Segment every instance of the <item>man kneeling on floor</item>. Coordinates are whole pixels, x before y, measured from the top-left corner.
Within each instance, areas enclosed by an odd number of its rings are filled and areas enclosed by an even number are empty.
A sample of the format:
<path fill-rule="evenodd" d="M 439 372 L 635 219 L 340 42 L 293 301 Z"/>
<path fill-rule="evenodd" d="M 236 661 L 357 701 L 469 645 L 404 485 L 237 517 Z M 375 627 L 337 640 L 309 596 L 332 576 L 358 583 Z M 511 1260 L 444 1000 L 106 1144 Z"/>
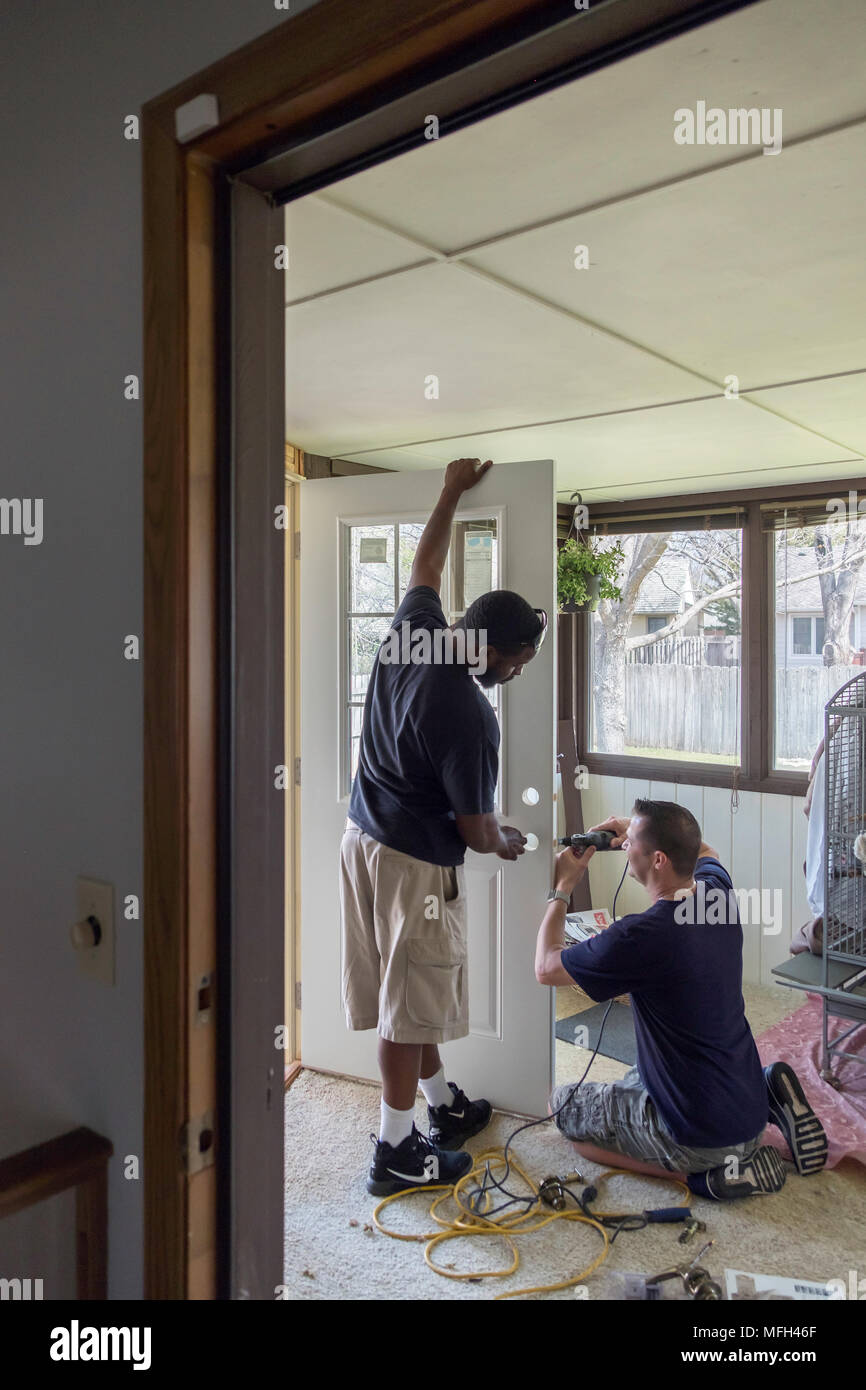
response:
<path fill-rule="evenodd" d="M 629 820 L 612 816 L 599 828 L 615 832 L 611 847 L 625 850 L 629 873 L 647 889 L 652 904 L 642 912 L 625 916 L 588 941 L 568 946 L 564 940 L 565 904 L 586 870 L 594 848 L 580 855 L 570 848 L 557 855 L 554 886 L 561 896 L 551 901 L 538 933 L 535 976 L 544 986 L 576 985 L 596 1003 L 624 994 L 631 995 L 638 1063 L 618 1082 L 558 1086 L 549 1100 L 558 1127 L 590 1161 L 656 1176 L 681 1175 L 696 1195 L 717 1200 L 777 1192 L 786 1181 L 779 1151 L 760 1142 L 768 1121 L 782 1131 L 799 1174 L 816 1173 L 826 1162 L 827 1138 L 792 1068 L 782 1061 L 763 1068 L 745 1013 L 742 992 L 742 933 L 731 879 L 712 848 L 704 843 L 695 816 L 675 803 L 638 799 Z M 700 910 L 706 901 L 714 903 L 713 912 Z"/>

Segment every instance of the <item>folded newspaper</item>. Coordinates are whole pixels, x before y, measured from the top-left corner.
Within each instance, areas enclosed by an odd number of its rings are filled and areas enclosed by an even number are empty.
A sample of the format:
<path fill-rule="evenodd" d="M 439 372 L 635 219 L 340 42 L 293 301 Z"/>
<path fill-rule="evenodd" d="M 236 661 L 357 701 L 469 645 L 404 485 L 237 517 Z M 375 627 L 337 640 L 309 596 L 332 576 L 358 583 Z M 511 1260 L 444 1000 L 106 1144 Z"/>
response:
<path fill-rule="evenodd" d="M 566 914 L 565 929 L 565 935 L 567 939 L 573 942 L 585 941 L 598 934 L 611 924 L 612 919 L 609 913 L 603 909 L 597 910 L 593 909 Z"/>

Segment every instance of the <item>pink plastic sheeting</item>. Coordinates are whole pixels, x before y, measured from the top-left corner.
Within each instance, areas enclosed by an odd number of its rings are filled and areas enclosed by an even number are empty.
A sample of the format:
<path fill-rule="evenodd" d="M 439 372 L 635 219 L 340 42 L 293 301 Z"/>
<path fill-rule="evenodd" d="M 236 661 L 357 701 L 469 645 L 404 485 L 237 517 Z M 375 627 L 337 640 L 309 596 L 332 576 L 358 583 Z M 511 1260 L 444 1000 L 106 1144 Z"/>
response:
<path fill-rule="evenodd" d="M 866 1025 L 857 1028 L 842 1045 L 844 1051 L 863 1056 L 864 1062 L 833 1061 L 833 1070 L 844 1088 L 838 1092 L 819 1076 L 822 1027 L 821 997 L 809 995 L 807 1003 L 756 1039 L 759 1054 L 763 1065 L 780 1060 L 789 1063 L 798 1075 L 809 1102 L 823 1124 L 829 1143 L 827 1167 L 833 1168 L 847 1157 L 866 1165 Z M 769 1126 L 764 1137 L 764 1143 L 773 1145 L 787 1158 L 789 1151 L 780 1133 L 774 1126 Z M 830 1041 L 850 1026 L 851 1020 L 829 1018 Z"/>

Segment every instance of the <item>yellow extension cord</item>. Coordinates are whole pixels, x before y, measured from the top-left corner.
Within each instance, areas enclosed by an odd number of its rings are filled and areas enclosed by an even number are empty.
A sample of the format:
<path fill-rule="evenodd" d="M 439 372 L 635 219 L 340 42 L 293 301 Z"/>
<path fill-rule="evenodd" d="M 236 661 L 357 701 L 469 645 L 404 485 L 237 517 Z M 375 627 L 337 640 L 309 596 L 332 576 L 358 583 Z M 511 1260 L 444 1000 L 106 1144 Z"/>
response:
<path fill-rule="evenodd" d="M 590 1265 L 573 1277 L 553 1284 L 513 1290 L 495 1296 L 497 1301 L 527 1294 L 552 1292 L 578 1285 L 604 1263 L 610 1247 L 610 1239 L 600 1219 L 622 1213 L 598 1212 L 599 1221 L 588 1217 L 578 1210 L 554 1211 L 540 1218 L 535 1211 L 489 1218 L 465 1205 L 464 1189 L 473 1179 L 479 1183 L 487 1175 L 488 1165 L 498 1164 L 504 1171 L 506 1164 L 504 1150 L 490 1149 L 479 1155 L 473 1168 L 453 1185 L 438 1184 L 433 1187 L 407 1189 L 384 1198 L 376 1207 L 372 1218 L 380 1233 L 398 1240 L 425 1242 L 425 1262 L 436 1273 L 449 1279 L 477 1281 L 486 1278 L 504 1278 L 516 1272 L 520 1262 L 515 1237 L 531 1234 L 558 1220 L 565 1220 L 589 1225 L 599 1232 L 605 1244 L 602 1252 Z M 511 1249 L 512 1263 L 507 1269 L 463 1273 L 450 1271 L 435 1265 L 430 1255 L 441 1242 L 473 1236 L 499 1237 Z M 433 1189 L 442 1193 L 432 1202 L 429 1214 L 442 1230 L 420 1234 L 403 1234 L 387 1229 L 380 1220 L 380 1214 L 387 1205 L 401 1198 L 426 1194 Z M 510 1170 L 518 1175 L 537 1199 L 539 1189 L 514 1158 L 509 1161 Z M 438 1215 L 438 1207 L 451 1198 L 461 1213 L 455 1220 L 448 1220 Z M 601 1174 L 594 1186 L 613 1176 L 647 1177 L 629 1170 L 610 1169 Z M 686 1205 L 690 1205 L 692 1194 L 685 1183 L 671 1176 L 668 1180 L 683 1191 Z M 485 1192 L 485 1213 L 490 1210 L 491 1198 L 499 1189 Z"/>

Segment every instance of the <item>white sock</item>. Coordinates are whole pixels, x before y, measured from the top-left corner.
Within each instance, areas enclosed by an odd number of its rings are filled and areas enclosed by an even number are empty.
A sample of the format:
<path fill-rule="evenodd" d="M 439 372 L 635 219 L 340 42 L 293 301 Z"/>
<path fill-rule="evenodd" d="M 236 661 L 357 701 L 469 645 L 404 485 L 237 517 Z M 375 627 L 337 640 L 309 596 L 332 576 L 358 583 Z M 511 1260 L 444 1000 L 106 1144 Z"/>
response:
<path fill-rule="evenodd" d="M 381 1105 L 381 1117 L 380 1140 L 386 1142 L 393 1147 L 397 1147 L 406 1138 L 411 1134 L 414 1122 L 415 1114 L 415 1106 L 405 1111 L 390 1108 L 382 1098 Z"/>
<path fill-rule="evenodd" d="M 444 1065 L 433 1077 L 420 1079 L 420 1085 L 429 1107 L 436 1109 L 444 1105 L 450 1109 L 455 1095 L 450 1089 L 445 1078 Z"/>

